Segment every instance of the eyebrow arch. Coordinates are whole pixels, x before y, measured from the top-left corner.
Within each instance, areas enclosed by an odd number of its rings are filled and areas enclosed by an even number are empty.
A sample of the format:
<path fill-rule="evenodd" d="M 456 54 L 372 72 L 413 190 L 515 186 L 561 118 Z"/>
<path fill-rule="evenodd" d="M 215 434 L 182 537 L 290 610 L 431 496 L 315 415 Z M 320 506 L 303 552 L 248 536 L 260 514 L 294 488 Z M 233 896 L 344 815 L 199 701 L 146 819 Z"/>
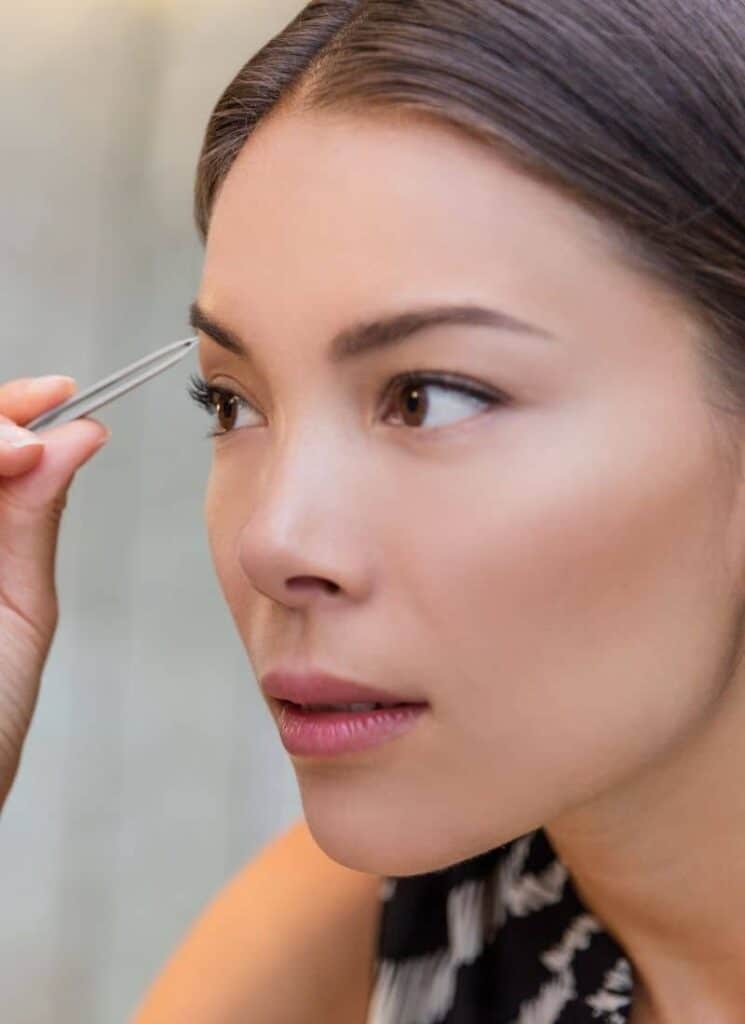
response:
<path fill-rule="evenodd" d="M 554 335 L 499 310 L 473 305 L 441 305 L 417 309 L 353 325 L 340 331 L 332 340 L 329 350 L 329 361 L 335 363 L 356 355 L 400 343 L 418 332 L 441 325 L 462 325 L 485 326 L 554 341 Z M 190 326 L 203 332 L 224 349 L 244 359 L 253 360 L 250 351 L 237 335 L 210 316 L 195 301 L 191 304 L 189 312 Z"/>

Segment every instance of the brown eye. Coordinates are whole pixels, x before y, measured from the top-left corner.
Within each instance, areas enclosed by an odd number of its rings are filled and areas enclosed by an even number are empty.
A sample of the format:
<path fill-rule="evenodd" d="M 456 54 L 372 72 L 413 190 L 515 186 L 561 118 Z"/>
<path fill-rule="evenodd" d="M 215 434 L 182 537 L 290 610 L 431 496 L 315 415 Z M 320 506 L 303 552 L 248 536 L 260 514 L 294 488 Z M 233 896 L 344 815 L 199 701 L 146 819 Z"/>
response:
<path fill-rule="evenodd" d="M 236 396 L 217 393 L 215 397 L 215 414 L 221 430 L 225 432 L 232 430 L 237 416 L 238 406 L 238 400 Z"/>
<path fill-rule="evenodd" d="M 463 412 L 483 412 L 508 403 L 508 397 L 503 393 L 492 393 L 465 379 L 446 374 L 411 372 L 397 378 L 386 388 L 387 400 L 386 418 L 393 413 L 399 425 L 420 429 L 446 426 L 464 419 Z"/>
<path fill-rule="evenodd" d="M 408 426 L 415 427 L 421 427 L 429 408 L 429 403 L 426 393 L 426 388 L 419 384 L 405 383 L 396 390 L 394 397 L 394 408 L 400 400 L 403 422 Z"/>

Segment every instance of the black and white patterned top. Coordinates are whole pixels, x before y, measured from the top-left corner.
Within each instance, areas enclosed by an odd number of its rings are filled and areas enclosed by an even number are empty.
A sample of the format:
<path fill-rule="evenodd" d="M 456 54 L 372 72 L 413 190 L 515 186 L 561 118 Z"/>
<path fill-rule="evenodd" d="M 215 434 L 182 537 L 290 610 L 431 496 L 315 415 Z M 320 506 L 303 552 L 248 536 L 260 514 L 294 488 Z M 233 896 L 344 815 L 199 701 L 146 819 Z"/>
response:
<path fill-rule="evenodd" d="M 488 852 L 437 872 L 384 880 L 374 988 L 366 1024 L 628 1024 L 635 980 L 633 966 L 621 947 L 581 901 L 566 867 L 561 863 L 544 829 L 538 829 Z"/>

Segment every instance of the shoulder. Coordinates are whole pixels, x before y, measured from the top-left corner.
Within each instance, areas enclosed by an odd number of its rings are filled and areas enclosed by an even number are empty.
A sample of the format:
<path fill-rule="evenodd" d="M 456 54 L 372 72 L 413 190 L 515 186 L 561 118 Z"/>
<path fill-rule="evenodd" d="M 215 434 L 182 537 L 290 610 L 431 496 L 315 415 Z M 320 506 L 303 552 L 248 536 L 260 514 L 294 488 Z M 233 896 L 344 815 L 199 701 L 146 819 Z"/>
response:
<path fill-rule="evenodd" d="M 380 910 L 381 877 L 350 870 L 325 856 L 302 820 L 265 847 L 220 892 L 200 916 L 153 985 L 132 1024 L 163 1024 L 167 1021 L 189 1020 L 191 1024 L 231 1024 L 251 1020 L 271 1020 L 277 1024 L 364 1024 L 371 990 Z"/>

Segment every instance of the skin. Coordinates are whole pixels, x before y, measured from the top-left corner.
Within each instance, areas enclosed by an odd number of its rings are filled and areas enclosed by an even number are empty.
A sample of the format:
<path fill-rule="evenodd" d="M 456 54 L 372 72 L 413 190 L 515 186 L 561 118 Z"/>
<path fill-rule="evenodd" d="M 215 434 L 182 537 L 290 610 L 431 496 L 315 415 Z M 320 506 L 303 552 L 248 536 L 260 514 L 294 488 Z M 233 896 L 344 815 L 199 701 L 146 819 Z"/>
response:
<path fill-rule="evenodd" d="M 745 680 L 736 670 L 745 550 L 739 447 L 705 397 L 695 320 L 682 300 L 623 260 L 609 232 L 590 214 L 450 129 L 404 116 L 299 111 L 289 107 L 263 122 L 232 167 L 215 204 L 198 298 L 203 309 L 252 347 L 254 366 L 200 335 L 202 375 L 246 400 L 230 432 L 216 439 L 204 513 L 218 579 L 257 677 L 289 658 L 429 704 L 414 730 L 363 753 L 328 759 L 293 758 L 306 820 L 321 849 L 345 866 L 382 875 L 407 875 L 442 868 L 544 825 L 589 906 L 625 946 L 639 976 L 633 1024 L 731 1024 L 745 1006 L 745 935 L 738 912 L 745 889 L 744 764 Z M 446 301 L 501 309 L 552 334 L 551 340 L 475 326 L 437 327 L 399 345 L 333 364 L 325 352 L 337 330 L 375 316 Z M 408 369 L 456 373 L 511 397 L 510 405 L 489 405 L 430 385 L 424 426 L 406 426 L 401 401 L 390 410 L 377 397 L 389 380 Z"/>

